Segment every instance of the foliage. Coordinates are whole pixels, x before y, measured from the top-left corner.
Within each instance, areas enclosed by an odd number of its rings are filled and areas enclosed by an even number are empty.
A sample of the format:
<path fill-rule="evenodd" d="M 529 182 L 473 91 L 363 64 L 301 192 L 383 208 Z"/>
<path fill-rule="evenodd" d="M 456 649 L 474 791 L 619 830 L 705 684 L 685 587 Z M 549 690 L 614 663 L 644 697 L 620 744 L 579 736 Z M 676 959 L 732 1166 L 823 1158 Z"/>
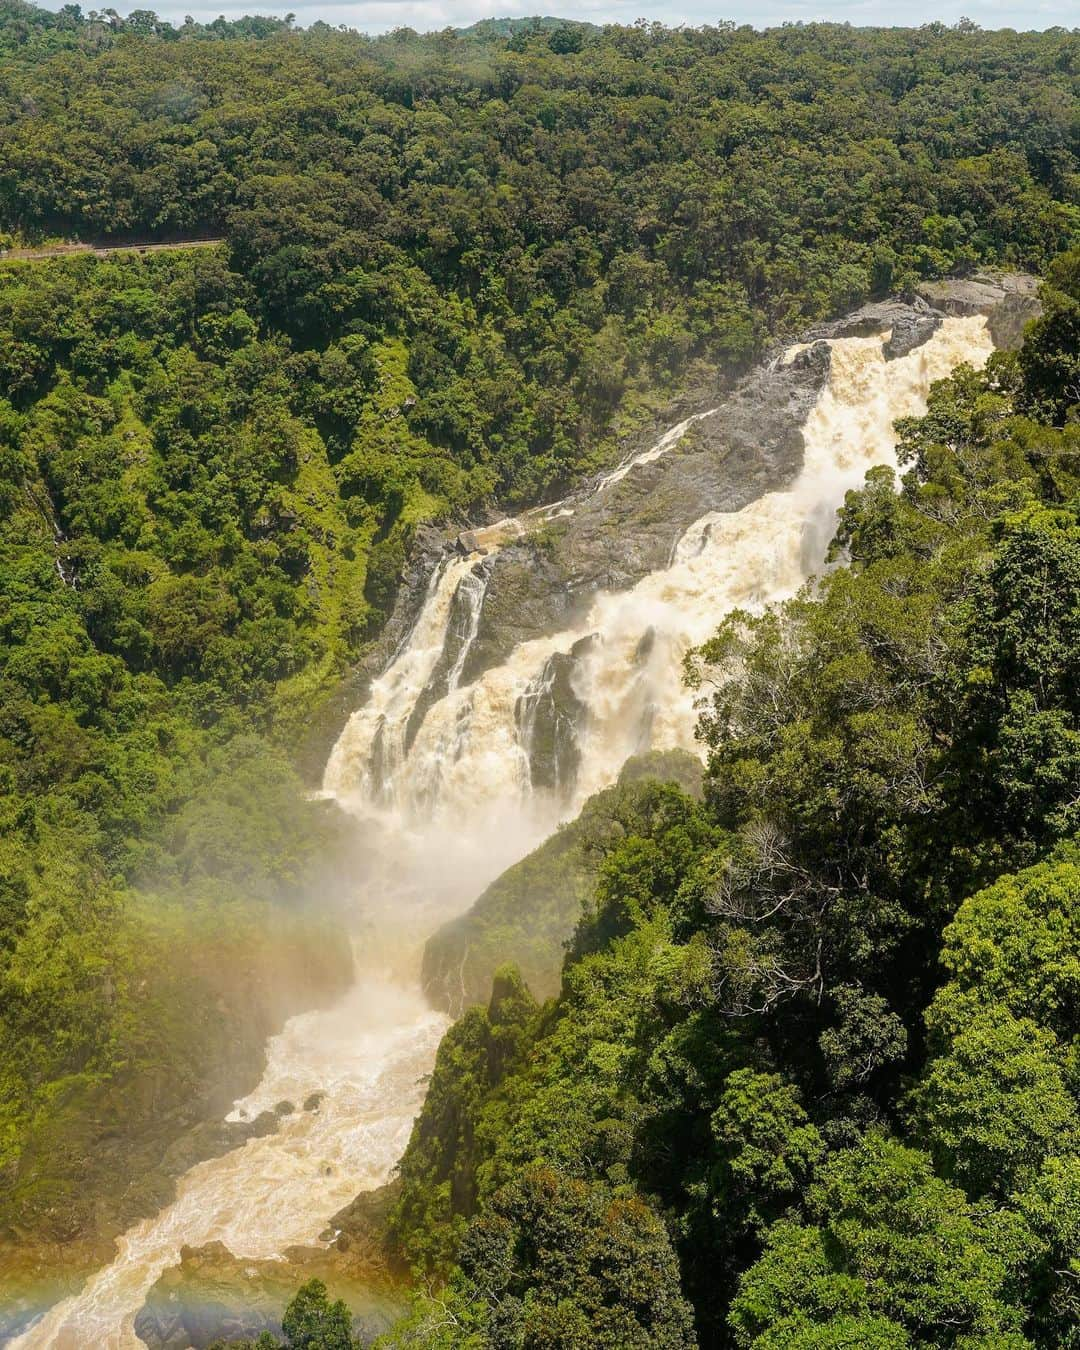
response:
<path fill-rule="evenodd" d="M 340 1299 L 330 1302 L 325 1284 L 316 1277 L 303 1285 L 290 1302 L 284 1314 L 282 1325 L 285 1341 L 280 1341 L 268 1332 L 264 1332 L 254 1341 L 217 1341 L 209 1350 L 225 1350 L 226 1345 L 233 1350 L 355 1350 L 362 1343 L 352 1334 L 352 1319 L 344 1302 Z"/>
<path fill-rule="evenodd" d="M 587 800 L 578 817 L 562 827 L 531 854 L 498 877 L 463 915 L 442 926 L 426 943 L 422 978 L 428 995 L 453 1010 L 486 1000 L 494 971 L 505 961 L 513 961 L 537 998 L 556 994 L 564 950 L 609 854 L 630 836 L 656 836 L 694 816 L 693 809 L 673 784 L 680 780 L 700 793 L 701 761 L 681 751 L 660 755 L 641 755 L 627 761 L 616 784 Z"/>
<path fill-rule="evenodd" d="M 442 1042 L 421 1115 L 414 1125 L 410 1146 L 401 1167 L 402 1192 L 390 1220 L 390 1231 L 399 1235 L 403 1256 L 421 1268 L 446 1271 L 464 1229 L 464 1220 L 476 1211 L 477 1128 L 484 1096 L 499 1084 L 520 1057 L 522 1044 L 536 1012 L 536 1005 L 513 966 L 496 973 L 488 1009 L 471 1008 L 450 1030 Z"/>
<path fill-rule="evenodd" d="M 831 1337 L 846 1336 L 849 1344 L 889 1347 L 916 1344 L 1023 1347 L 1029 1344 L 1020 1333 L 1021 1314 L 1007 1298 L 1009 1277 L 1024 1254 L 1025 1236 L 1021 1225 L 1006 1223 L 966 1204 L 962 1195 L 935 1176 L 927 1156 L 870 1133 L 856 1147 L 836 1153 L 806 1195 L 805 1208 L 810 1223 L 778 1222 L 769 1232 L 764 1253 L 742 1283 L 730 1315 L 737 1345 L 763 1350 L 784 1345 L 839 1344 L 842 1340 L 815 1341 L 815 1328 L 824 1325 Z"/>
<path fill-rule="evenodd" d="M 309 401 L 350 489 L 391 515 L 418 487 L 437 498 L 535 500 L 597 463 L 612 423 L 703 359 L 731 368 L 747 362 L 765 338 L 926 276 L 1005 261 L 1044 266 L 1077 226 L 1074 128 L 1075 34 L 985 34 L 976 29 L 864 30 L 817 24 L 758 33 L 748 27 L 482 26 L 421 37 L 404 29 L 377 40 L 317 23 L 305 32 L 269 18 L 173 26 L 148 13 L 83 17 L 70 5 L 57 15 L 5 0 L 0 25 L 9 115 L 0 126 L 0 228 L 22 235 L 161 238 L 207 232 L 227 235 L 230 265 L 252 285 L 251 315 L 313 355 L 300 368 L 320 385 Z M 14 351 L 22 380 L 32 380 L 39 344 L 29 332 Z"/>
<path fill-rule="evenodd" d="M 421 1306 L 410 1324 L 385 1339 L 388 1345 L 564 1347 L 568 1350 L 634 1347 L 652 1350 L 682 1350 L 693 1345 L 691 1312 L 680 1292 L 677 1262 L 664 1226 L 637 1196 L 612 1193 L 606 1186 L 569 1179 L 548 1168 L 531 1166 L 493 1196 L 482 1214 L 465 1231 L 461 1253 L 462 1275 L 445 1301 Z"/>
<path fill-rule="evenodd" d="M 287 1308 L 282 1322 L 288 1350 L 351 1350 L 355 1343 L 351 1333 L 351 1318 L 342 1300 L 330 1303 L 323 1282 L 315 1279 L 302 1286 Z"/>

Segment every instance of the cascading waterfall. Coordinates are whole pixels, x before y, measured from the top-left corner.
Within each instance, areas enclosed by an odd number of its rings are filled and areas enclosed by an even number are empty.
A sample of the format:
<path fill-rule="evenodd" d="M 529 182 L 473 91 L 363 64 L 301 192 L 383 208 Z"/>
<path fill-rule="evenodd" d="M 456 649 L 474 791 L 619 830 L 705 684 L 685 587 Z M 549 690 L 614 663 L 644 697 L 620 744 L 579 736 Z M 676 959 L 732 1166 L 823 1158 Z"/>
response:
<path fill-rule="evenodd" d="M 122 1236 L 116 1259 L 15 1343 L 24 1350 L 125 1350 L 139 1346 L 132 1323 L 156 1277 L 176 1260 L 181 1246 L 219 1239 L 240 1257 L 272 1256 L 290 1244 L 315 1242 L 330 1215 L 360 1190 L 385 1181 L 404 1146 L 446 1020 L 426 1007 L 418 987 L 419 951 L 430 930 L 474 899 L 483 885 L 525 852 L 587 795 L 614 778 L 627 755 L 646 747 L 693 746 L 694 705 L 680 678 L 683 654 L 710 634 L 723 614 L 735 606 L 758 607 L 791 595 L 821 565 L 842 497 L 872 465 L 894 462 L 893 420 L 922 411 L 929 385 L 964 360 L 980 366 L 993 349 L 984 318 L 951 318 L 909 355 L 885 362 L 881 336 L 834 340 L 830 378 L 804 427 L 804 468 L 789 488 L 765 494 L 740 511 L 704 515 L 677 539 L 669 564 L 624 592 L 598 594 L 575 630 L 527 641 L 468 685 L 461 682 L 484 602 L 486 551 L 570 507 L 562 504 L 477 532 L 475 553 L 446 558 L 434 573 L 413 631 L 340 737 L 327 765 L 324 789 L 363 819 L 372 841 L 370 873 L 358 881 L 357 981 L 338 1008 L 296 1017 L 270 1042 L 264 1080 L 235 1110 L 252 1113 L 317 1090 L 325 1094 L 319 1110 L 289 1115 L 278 1132 L 196 1166 L 181 1179 L 175 1201 Z M 547 777 L 530 768 L 541 726 L 572 749 L 572 785 L 558 762 Z M 543 719 L 540 705 L 560 679 L 569 684 L 570 728 Z M 670 451 L 692 423 L 688 418 L 634 462 Z M 600 494 L 635 467 L 629 461 L 597 484 Z"/>
<path fill-rule="evenodd" d="M 675 544 L 669 568 L 648 575 L 629 591 L 599 593 L 584 620 L 575 629 L 520 644 L 505 662 L 428 706 L 405 759 L 398 762 L 387 796 L 405 815 L 469 821 L 518 800 L 521 809 L 542 813 L 551 803 L 533 801 L 527 737 L 536 723 L 519 712 L 551 677 L 550 661 L 597 635 L 573 669 L 573 693 L 588 712 L 578 729 L 580 769 L 572 795 L 559 803 L 565 813 L 615 776 L 628 755 L 644 747 L 692 746 L 695 716 L 692 698 L 681 682 L 682 655 L 709 636 L 721 614 L 735 607 L 758 607 L 794 594 L 806 577 L 821 568 L 838 505 L 872 465 L 894 463 L 893 421 L 921 410 L 930 382 L 948 373 L 962 359 L 982 364 L 993 348 L 984 318 L 949 318 L 925 344 L 893 362 L 884 358 L 881 335 L 834 340 L 830 379 L 804 426 L 804 468 L 790 488 L 762 496 L 739 512 L 710 514 L 695 522 Z M 325 786 L 342 797 L 364 798 L 373 748 L 370 709 L 362 709 L 349 723 L 328 766 Z M 666 449 L 691 424 L 689 420 L 668 433 Z M 401 696 L 406 692 L 394 668 L 386 674 Z M 617 479 L 610 474 L 598 491 Z"/>
<path fill-rule="evenodd" d="M 422 608 L 409 637 L 383 676 L 374 683 L 365 707 L 353 717 L 361 722 L 356 731 L 368 746 L 364 777 L 358 786 L 364 795 L 374 801 L 382 800 L 386 785 L 398 772 L 406 757 L 405 741 L 409 718 L 417 701 L 417 691 L 424 688 L 443 651 L 452 604 L 463 576 L 469 574 L 476 557 L 445 558 L 433 572 Z M 340 744 L 332 754 L 327 771 L 328 778 L 334 775 Z"/>

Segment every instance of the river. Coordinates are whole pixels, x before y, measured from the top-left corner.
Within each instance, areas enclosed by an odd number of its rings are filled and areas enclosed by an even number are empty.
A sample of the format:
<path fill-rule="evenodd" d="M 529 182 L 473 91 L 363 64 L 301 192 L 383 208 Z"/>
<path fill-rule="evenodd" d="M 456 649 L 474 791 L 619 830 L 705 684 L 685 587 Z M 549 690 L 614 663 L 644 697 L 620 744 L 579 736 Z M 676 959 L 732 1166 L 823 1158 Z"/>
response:
<path fill-rule="evenodd" d="M 323 791 L 360 819 L 373 844 L 370 870 L 357 883 L 356 984 L 335 1008 L 294 1017 L 270 1043 L 263 1081 L 233 1111 L 248 1114 L 319 1091 L 324 1095 L 319 1111 L 295 1111 L 276 1132 L 194 1167 L 181 1179 L 174 1202 L 120 1237 L 116 1259 L 13 1343 L 22 1350 L 128 1350 L 141 1345 L 132 1326 L 151 1286 L 186 1245 L 222 1240 L 239 1257 L 271 1257 L 291 1244 L 316 1242 L 329 1217 L 357 1193 L 386 1181 L 405 1145 L 447 1020 L 427 1006 L 418 983 L 423 941 L 439 924 L 468 906 L 487 882 L 537 844 L 591 793 L 614 779 L 627 756 L 645 748 L 692 747 L 696 709 L 681 680 L 682 658 L 732 607 L 759 607 L 788 597 L 821 567 L 843 495 L 874 465 L 894 463 L 894 419 L 923 411 L 929 386 L 963 361 L 981 366 L 993 349 L 985 318 L 947 318 L 929 340 L 902 358 L 885 361 L 881 335 L 833 339 L 829 378 L 804 424 L 804 466 L 794 481 L 734 512 L 704 514 L 675 540 L 667 564 L 624 591 L 597 593 L 571 630 L 533 637 L 467 684 L 460 679 L 484 600 L 484 558 L 558 508 L 495 526 L 475 540 L 486 553 L 448 554 L 434 571 L 412 633 L 346 726 L 327 763 Z M 574 676 L 575 692 L 589 715 L 577 731 L 580 766 L 558 792 L 537 791 L 531 782 L 528 709 L 552 657 L 590 638 Z M 692 419 L 597 483 L 601 495 L 637 467 L 676 450 Z M 456 650 L 439 697 L 414 717 L 454 623 Z"/>

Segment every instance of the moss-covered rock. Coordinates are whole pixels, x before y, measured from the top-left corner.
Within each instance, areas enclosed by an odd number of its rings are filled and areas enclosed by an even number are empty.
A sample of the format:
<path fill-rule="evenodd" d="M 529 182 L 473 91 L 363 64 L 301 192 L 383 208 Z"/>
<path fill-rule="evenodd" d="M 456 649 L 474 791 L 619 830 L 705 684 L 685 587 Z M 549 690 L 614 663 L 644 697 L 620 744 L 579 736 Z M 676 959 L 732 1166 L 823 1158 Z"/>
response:
<path fill-rule="evenodd" d="M 440 928 L 427 943 L 422 964 L 425 993 L 440 1007 L 454 1013 L 487 1000 L 494 972 L 506 961 L 515 963 L 535 997 L 545 999 L 558 991 L 565 945 L 574 930 L 603 859 L 618 840 L 646 827 L 658 781 L 674 782 L 693 795 L 700 796 L 702 771 L 700 761 L 686 752 L 674 750 L 639 756 L 626 762 L 618 783 L 589 798 L 576 820 L 562 827 L 534 852 L 499 876 L 467 912 Z"/>

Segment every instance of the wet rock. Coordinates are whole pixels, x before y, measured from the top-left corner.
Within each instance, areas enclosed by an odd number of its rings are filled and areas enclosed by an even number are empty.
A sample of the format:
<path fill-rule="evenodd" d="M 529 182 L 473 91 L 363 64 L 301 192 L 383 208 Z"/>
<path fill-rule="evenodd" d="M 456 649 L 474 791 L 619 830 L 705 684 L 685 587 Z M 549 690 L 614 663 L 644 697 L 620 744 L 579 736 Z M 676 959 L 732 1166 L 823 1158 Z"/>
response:
<path fill-rule="evenodd" d="M 404 739 L 406 753 L 410 749 L 430 708 L 460 682 L 471 646 L 476 637 L 480 611 L 485 595 L 490 573 L 490 567 L 482 562 L 463 574 L 451 601 L 443 649 L 434 666 L 426 686 L 415 702 L 406 725 Z"/>
<path fill-rule="evenodd" d="M 461 680 L 465 684 L 504 659 L 518 643 L 571 627 L 583 620 L 597 591 L 626 589 L 649 573 L 667 565 L 676 544 L 689 525 L 709 511 L 736 511 L 762 494 L 790 482 L 802 465 L 802 427 L 828 377 L 831 356 L 826 342 L 816 342 L 788 363 L 760 367 L 711 415 L 695 423 L 679 445 L 660 458 L 637 468 L 595 496 L 583 495 L 570 501 L 574 513 L 548 521 L 536 534 L 508 544 L 490 560 L 490 574 L 477 631 Z"/>
<path fill-rule="evenodd" d="M 940 325 L 943 315 L 919 295 L 908 300 L 892 299 L 868 304 L 837 320 L 817 326 L 806 335 L 807 340 L 873 336 L 877 334 L 892 334 L 883 344 L 883 354 L 890 360 L 907 354 L 928 340 Z"/>
<path fill-rule="evenodd" d="M 633 657 L 634 666 L 643 667 L 648 661 L 655 647 L 656 637 L 656 630 L 651 624 L 637 644 Z"/>
<path fill-rule="evenodd" d="M 889 337 L 883 344 L 882 350 L 887 360 L 893 360 L 907 355 L 921 346 L 936 332 L 942 321 L 940 316 L 930 313 L 907 315 L 898 319 L 893 326 Z"/>
<path fill-rule="evenodd" d="M 294 1113 L 295 1107 L 291 1101 L 283 1100 L 277 1103 L 273 1109 L 276 1116 L 281 1117 L 285 1117 Z"/>
<path fill-rule="evenodd" d="M 1021 345 L 1025 327 L 1042 311 L 1038 296 L 1038 279 L 1028 274 L 987 272 L 965 279 L 947 279 L 923 283 L 919 289 L 920 297 L 943 314 L 958 316 L 986 315 L 993 340 L 998 349 L 1013 350 Z"/>
<path fill-rule="evenodd" d="M 318 1111 L 325 1097 L 325 1093 L 321 1091 L 315 1091 L 307 1096 L 303 1103 L 303 1110 L 306 1112 Z"/>
<path fill-rule="evenodd" d="M 963 279 L 950 278 L 922 283 L 918 288 L 918 295 L 935 309 L 949 316 L 968 316 L 983 314 L 993 321 L 995 313 L 1004 305 L 1011 307 L 1016 303 L 1014 296 L 1037 300 L 1038 279 L 1027 274 L 986 272 Z"/>
<path fill-rule="evenodd" d="M 925 283 L 915 295 L 868 305 L 839 320 L 816 327 L 804 336 L 808 345 L 789 361 L 767 360 L 747 376 L 725 400 L 713 395 L 720 408 L 693 425 L 678 446 L 595 494 L 584 491 L 567 500 L 568 514 L 552 518 L 522 539 L 508 543 L 486 563 L 489 573 L 477 630 L 460 678 L 466 684 L 505 659 L 517 644 L 581 624 L 597 591 L 625 589 L 670 561 L 676 543 L 691 523 L 707 513 L 737 511 L 766 492 L 784 488 L 797 475 L 803 460 L 802 428 L 830 374 L 829 339 L 882 334 L 885 357 L 897 360 L 931 339 L 946 315 L 986 314 L 996 345 L 1009 347 L 1019 342 L 1024 326 L 1038 311 L 1035 279 L 1021 274 L 979 275 L 970 279 Z"/>
<path fill-rule="evenodd" d="M 588 714 L 588 707 L 574 689 L 574 672 L 599 638 L 594 634 L 575 642 L 568 653 L 555 653 L 548 659 L 539 675 L 516 703 L 515 714 L 520 741 L 528 753 L 530 777 L 533 788 L 566 793 L 572 788 L 576 779 L 581 757 L 579 738 Z"/>
<path fill-rule="evenodd" d="M 275 1133 L 280 1123 L 277 1113 L 264 1111 L 254 1118 L 236 1121 L 214 1120 L 200 1123 L 179 1138 L 167 1149 L 163 1159 L 164 1166 L 174 1175 L 180 1175 L 201 1160 L 222 1155 L 240 1146 L 248 1140 Z"/>
<path fill-rule="evenodd" d="M 490 576 L 476 635 L 468 653 L 461 677 L 461 685 L 466 685 L 491 666 L 501 663 L 517 643 L 571 626 L 580 609 L 573 592 L 572 581 L 560 559 L 542 543 L 527 539 L 507 545 L 490 560 Z M 565 522 L 560 522 L 549 529 L 553 541 L 564 532 Z"/>
<path fill-rule="evenodd" d="M 487 550 L 482 545 L 475 531 L 464 531 L 459 534 L 454 542 L 454 549 L 464 557 L 474 553 L 486 554 Z"/>

